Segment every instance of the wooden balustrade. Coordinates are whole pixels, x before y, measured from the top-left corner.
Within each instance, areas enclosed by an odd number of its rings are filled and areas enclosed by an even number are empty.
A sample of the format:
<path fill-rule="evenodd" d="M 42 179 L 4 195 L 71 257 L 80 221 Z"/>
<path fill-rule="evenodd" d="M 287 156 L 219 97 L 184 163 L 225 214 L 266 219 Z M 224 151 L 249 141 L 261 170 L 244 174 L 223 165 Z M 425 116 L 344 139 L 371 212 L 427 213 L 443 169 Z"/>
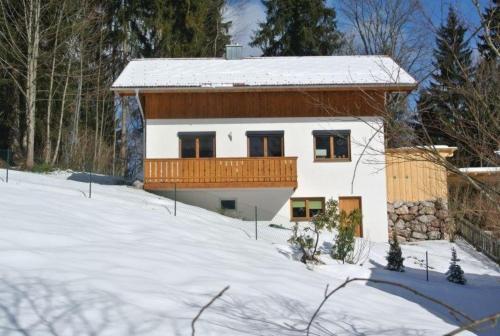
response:
<path fill-rule="evenodd" d="M 180 189 L 185 188 L 260 188 L 264 187 L 297 188 L 297 157 L 246 157 L 244 158 L 192 158 L 170 159 L 145 159 L 144 166 L 144 175 L 145 189 L 171 189 L 175 186 Z"/>

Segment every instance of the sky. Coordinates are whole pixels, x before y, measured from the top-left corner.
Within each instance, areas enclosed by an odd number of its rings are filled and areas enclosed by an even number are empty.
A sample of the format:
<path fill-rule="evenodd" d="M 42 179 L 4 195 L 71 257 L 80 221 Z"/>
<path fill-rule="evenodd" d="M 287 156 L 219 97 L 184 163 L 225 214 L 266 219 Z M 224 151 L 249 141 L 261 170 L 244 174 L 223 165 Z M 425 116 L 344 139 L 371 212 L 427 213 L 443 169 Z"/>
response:
<path fill-rule="evenodd" d="M 230 32 L 232 36 L 232 42 L 243 45 L 243 54 L 246 56 L 260 56 L 262 52 L 257 48 L 253 48 L 248 45 L 254 32 L 257 28 L 258 23 L 265 21 L 265 15 L 264 8 L 260 0 L 230 0 L 226 17 L 232 21 L 232 27 Z M 447 12 L 450 5 L 456 8 L 460 16 L 467 22 L 475 27 L 479 25 L 479 18 L 471 0 L 421 0 L 421 3 L 427 16 L 431 19 L 434 25 L 439 26 L 441 22 L 446 19 Z M 341 11 L 337 10 L 337 20 L 338 26 L 341 31 L 348 31 L 351 29 L 348 23 L 342 15 Z M 342 1 L 350 1 L 348 0 L 329 0 L 328 5 L 338 8 Z M 480 0 L 480 4 L 485 8 L 491 0 Z"/>

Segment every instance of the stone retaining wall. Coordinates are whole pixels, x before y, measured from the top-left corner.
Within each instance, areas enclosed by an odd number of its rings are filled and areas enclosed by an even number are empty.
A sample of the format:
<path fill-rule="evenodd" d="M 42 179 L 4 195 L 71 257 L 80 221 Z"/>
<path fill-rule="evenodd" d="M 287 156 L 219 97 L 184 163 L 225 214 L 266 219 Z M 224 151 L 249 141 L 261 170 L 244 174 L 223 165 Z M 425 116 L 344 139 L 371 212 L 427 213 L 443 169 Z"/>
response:
<path fill-rule="evenodd" d="M 450 220 L 448 214 L 448 207 L 446 202 L 439 200 L 408 202 L 397 201 L 392 203 L 388 202 L 387 207 L 389 230 L 389 236 L 390 240 L 393 234 L 392 231 L 395 227 L 397 233 L 399 242 L 409 242 L 427 240 L 431 240 L 448 239 L 447 227 Z"/>

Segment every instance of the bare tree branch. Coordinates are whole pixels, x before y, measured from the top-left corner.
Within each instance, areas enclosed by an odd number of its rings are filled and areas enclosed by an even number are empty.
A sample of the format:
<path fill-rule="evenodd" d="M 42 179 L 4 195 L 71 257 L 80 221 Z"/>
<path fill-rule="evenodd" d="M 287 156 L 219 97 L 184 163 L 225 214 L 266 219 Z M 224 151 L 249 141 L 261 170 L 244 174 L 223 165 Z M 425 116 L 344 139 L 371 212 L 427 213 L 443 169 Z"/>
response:
<path fill-rule="evenodd" d="M 496 314 L 491 315 L 481 319 L 473 321 L 450 332 L 445 334 L 444 336 L 450 336 L 455 335 L 467 330 L 472 330 L 476 327 L 486 323 L 488 322 L 497 323 L 498 320 L 500 320 L 500 313 L 496 313 Z"/>
<path fill-rule="evenodd" d="M 205 305 L 201 308 L 197 315 L 193 318 L 192 323 L 191 321 L 192 336 L 195 336 L 195 324 L 196 322 L 205 310 L 210 306 L 227 291 L 230 287 L 231 286 L 227 286 L 224 288 L 215 296 Z"/>
<path fill-rule="evenodd" d="M 310 331 L 312 324 L 319 313 L 321 309 L 330 297 L 341 289 L 345 287 L 349 284 L 353 282 L 362 281 L 370 282 L 379 284 L 383 284 L 398 287 L 404 289 L 414 294 L 432 302 L 445 308 L 458 320 L 457 316 L 459 316 L 471 323 L 475 322 L 472 318 L 461 312 L 449 305 L 437 299 L 423 293 L 408 286 L 395 282 L 391 281 L 381 280 L 366 278 L 353 278 L 351 279 L 347 278 L 344 282 L 324 296 L 324 298 L 313 314 L 307 326 L 303 331 L 306 331 L 307 336 L 310 336 Z"/>

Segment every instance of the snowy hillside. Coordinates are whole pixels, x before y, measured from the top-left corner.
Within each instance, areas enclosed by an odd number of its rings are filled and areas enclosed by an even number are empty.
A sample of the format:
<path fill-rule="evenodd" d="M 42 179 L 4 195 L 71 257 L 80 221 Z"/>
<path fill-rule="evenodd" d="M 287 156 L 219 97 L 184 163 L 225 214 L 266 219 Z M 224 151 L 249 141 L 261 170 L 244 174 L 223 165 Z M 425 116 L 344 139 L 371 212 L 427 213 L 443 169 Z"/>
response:
<path fill-rule="evenodd" d="M 252 227 L 233 219 L 188 205 L 177 204 L 177 216 L 173 217 L 173 201 L 126 186 L 94 184 L 91 199 L 87 198 L 88 186 L 82 173 L 62 173 L 48 176 L 11 171 L 9 183 L 0 182 L 0 335 L 191 335 L 191 320 L 203 305 L 228 284 L 231 288 L 203 314 L 197 324 L 197 335 L 304 335 L 303 329 L 323 297 L 326 285 L 337 286 L 348 277 L 363 277 L 398 281 L 439 299 L 476 318 L 500 311 L 500 273 L 498 267 L 463 243 L 456 248 L 468 281 L 466 287 L 448 283 L 443 276 L 448 267 L 451 245 L 446 242 L 427 242 L 404 247 L 406 273 L 384 271 L 386 244 L 372 244 L 369 260 L 361 266 L 342 265 L 328 257 L 324 258 L 326 264 L 309 269 L 291 258 L 285 239 L 272 244 L 267 240 L 254 241 L 251 234 Z M 446 310 L 406 292 L 383 285 L 353 283 L 333 296 L 320 313 L 313 330 L 315 335 L 438 335 L 455 329 L 458 323 Z M 431 270 L 429 283 L 425 279 L 425 270 L 421 262 L 428 250 Z M 491 335 L 500 333 L 498 328 L 480 334 Z"/>

